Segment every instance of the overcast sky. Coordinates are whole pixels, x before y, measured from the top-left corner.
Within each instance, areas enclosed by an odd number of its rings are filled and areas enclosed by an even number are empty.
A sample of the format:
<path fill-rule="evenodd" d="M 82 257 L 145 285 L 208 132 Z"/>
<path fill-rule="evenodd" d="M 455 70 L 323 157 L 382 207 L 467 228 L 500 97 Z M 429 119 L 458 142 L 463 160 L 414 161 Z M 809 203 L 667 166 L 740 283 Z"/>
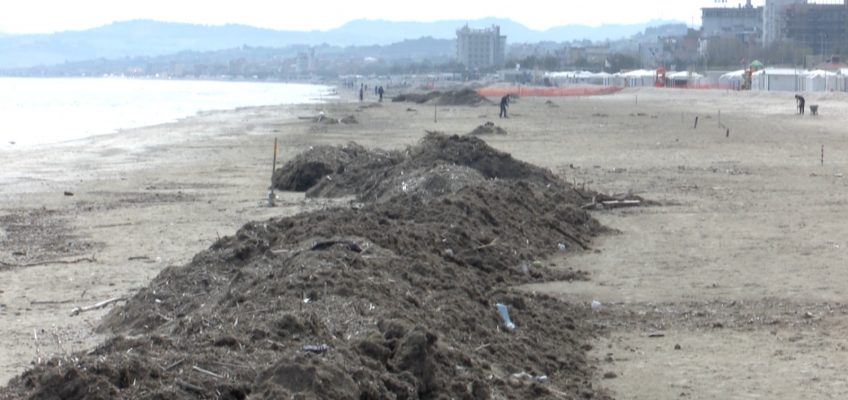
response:
<path fill-rule="evenodd" d="M 715 5 L 716 0 L 645 0 L 637 1 L 619 0 L 560 1 L 542 0 L 432 0 L 426 1 L 406 0 L 157 0 L 4 0 L 0 10 L 0 32 L 13 33 L 41 33 L 92 28 L 113 22 L 134 19 L 152 19 L 164 21 L 219 25 L 229 23 L 235 23 L 282 30 L 325 30 L 337 27 L 351 20 L 364 18 L 400 21 L 429 21 L 445 19 L 475 19 L 489 16 L 509 18 L 538 30 L 566 24 L 638 23 L 656 19 L 672 19 L 700 25 L 700 7 Z M 728 0 L 726 4 L 734 6 L 745 0 Z M 758 6 L 763 0 L 753 2 Z"/>

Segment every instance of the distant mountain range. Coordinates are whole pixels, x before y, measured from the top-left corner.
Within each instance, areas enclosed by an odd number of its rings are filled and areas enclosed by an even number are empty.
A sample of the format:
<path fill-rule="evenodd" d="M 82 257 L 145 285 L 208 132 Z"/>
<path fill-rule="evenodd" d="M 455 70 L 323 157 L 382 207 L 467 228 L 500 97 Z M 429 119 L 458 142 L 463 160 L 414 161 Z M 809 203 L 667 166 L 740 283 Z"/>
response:
<path fill-rule="evenodd" d="M 241 25 L 211 26 L 141 20 L 125 21 L 83 31 L 69 31 L 50 34 L 0 35 L 0 68 L 22 68 L 40 65 L 50 65 L 94 59 L 110 59 L 171 54 L 183 51 L 214 51 L 245 46 L 276 48 L 297 45 L 365 46 L 370 45 L 383 45 L 424 37 L 439 39 L 454 39 L 456 29 L 467 24 L 472 27 L 500 26 L 509 43 L 552 41 L 559 42 L 585 39 L 594 41 L 626 38 L 643 31 L 649 27 L 676 22 L 659 20 L 641 24 L 623 25 L 603 25 L 596 27 L 573 25 L 552 28 L 545 31 L 537 31 L 507 19 L 485 18 L 471 21 L 396 22 L 377 20 L 355 20 L 335 29 L 324 31 L 280 31 Z"/>

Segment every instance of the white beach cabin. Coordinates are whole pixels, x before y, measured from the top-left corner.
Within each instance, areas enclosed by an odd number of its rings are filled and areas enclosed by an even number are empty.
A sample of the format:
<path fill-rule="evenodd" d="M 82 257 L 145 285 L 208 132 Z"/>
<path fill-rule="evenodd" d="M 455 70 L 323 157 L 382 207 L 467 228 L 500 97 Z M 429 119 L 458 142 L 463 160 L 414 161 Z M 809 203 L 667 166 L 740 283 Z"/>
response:
<path fill-rule="evenodd" d="M 656 80 L 656 71 L 648 70 L 636 70 L 628 72 L 620 73 L 617 75 L 624 87 L 654 87 Z"/>
<path fill-rule="evenodd" d="M 783 91 L 794 92 L 805 91 L 807 72 L 806 70 L 792 69 L 768 68 L 763 70 L 757 71 L 752 75 L 752 85 L 751 90 L 766 91 Z"/>
<path fill-rule="evenodd" d="M 806 90 L 818 92 L 836 91 L 840 90 L 839 86 L 845 86 L 840 84 L 841 75 L 834 72 L 822 70 L 815 70 L 808 73 L 806 79 Z"/>
<path fill-rule="evenodd" d="M 739 70 L 737 71 L 732 71 L 724 74 L 719 77 L 718 83 L 718 87 L 722 89 L 741 90 L 744 82 L 744 78 L 745 70 Z"/>
<path fill-rule="evenodd" d="M 697 73 L 685 71 L 681 71 L 677 72 L 671 72 L 666 75 L 666 86 L 671 87 L 699 87 L 704 79 L 703 75 Z"/>

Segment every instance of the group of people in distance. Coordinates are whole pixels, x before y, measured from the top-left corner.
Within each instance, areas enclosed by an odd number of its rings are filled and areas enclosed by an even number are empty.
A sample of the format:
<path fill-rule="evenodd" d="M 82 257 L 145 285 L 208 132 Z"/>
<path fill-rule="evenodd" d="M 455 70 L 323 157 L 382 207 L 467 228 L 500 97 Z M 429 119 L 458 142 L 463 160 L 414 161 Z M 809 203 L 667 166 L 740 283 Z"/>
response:
<path fill-rule="evenodd" d="M 383 87 L 380 85 L 374 87 L 375 95 L 379 97 L 379 102 L 382 102 L 385 91 Z M 361 103 L 364 99 L 364 94 L 368 89 L 368 85 L 363 83 L 360 85 L 359 96 L 359 100 Z"/>

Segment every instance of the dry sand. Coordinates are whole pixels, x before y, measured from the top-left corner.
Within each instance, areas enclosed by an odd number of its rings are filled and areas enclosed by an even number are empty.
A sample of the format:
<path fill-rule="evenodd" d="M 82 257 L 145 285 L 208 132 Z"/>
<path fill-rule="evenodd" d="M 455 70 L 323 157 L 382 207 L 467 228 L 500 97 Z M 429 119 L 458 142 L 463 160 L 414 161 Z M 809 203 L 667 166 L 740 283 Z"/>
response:
<path fill-rule="evenodd" d="M 848 121 L 848 97 L 836 94 L 809 94 L 809 103 L 820 104 L 820 117 L 795 116 L 792 93 L 651 90 L 629 90 L 614 96 L 552 99 L 558 107 L 546 106 L 545 99 L 523 98 L 511 105 L 509 120 L 497 120 L 497 107 L 438 106 L 438 124 L 433 121 L 434 106 L 390 103 L 364 108 L 359 103 L 290 107 L 267 107 L 204 114 L 175 123 L 25 151 L 4 145 L 0 159 L 0 262 L 45 265 L 0 268 L 0 382 L 22 372 L 35 358 L 81 350 L 100 340 L 90 329 L 105 310 L 70 317 L 71 308 L 134 293 L 167 265 L 181 265 L 220 236 L 231 234 L 245 222 L 328 206 L 329 200 L 305 199 L 302 194 L 281 193 L 280 208 L 261 207 L 269 183 L 272 137 L 280 137 L 283 161 L 312 145 L 357 142 L 368 147 L 401 148 L 422 138 L 425 129 L 465 134 L 486 121 L 496 121 L 509 135 L 486 137 L 487 142 L 519 159 L 549 168 L 570 180 L 603 192 L 632 192 L 663 203 L 656 207 L 595 212 L 602 223 L 621 232 L 594 242 L 597 250 L 553 261 L 591 273 L 589 282 L 553 283 L 528 287 L 586 305 L 594 298 L 604 304 L 593 316 L 602 333 L 593 353 L 607 378 L 600 383 L 621 399 L 734 398 L 844 398 L 848 389 L 844 375 L 848 340 L 839 334 L 846 325 L 845 254 L 848 243 L 845 218 L 848 141 L 841 133 Z M 357 116 L 358 125 L 317 125 L 295 117 L 316 115 L 322 108 L 331 117 Z M 821 146 L 825 145 L 825 164 L 820 164 Z"/>

